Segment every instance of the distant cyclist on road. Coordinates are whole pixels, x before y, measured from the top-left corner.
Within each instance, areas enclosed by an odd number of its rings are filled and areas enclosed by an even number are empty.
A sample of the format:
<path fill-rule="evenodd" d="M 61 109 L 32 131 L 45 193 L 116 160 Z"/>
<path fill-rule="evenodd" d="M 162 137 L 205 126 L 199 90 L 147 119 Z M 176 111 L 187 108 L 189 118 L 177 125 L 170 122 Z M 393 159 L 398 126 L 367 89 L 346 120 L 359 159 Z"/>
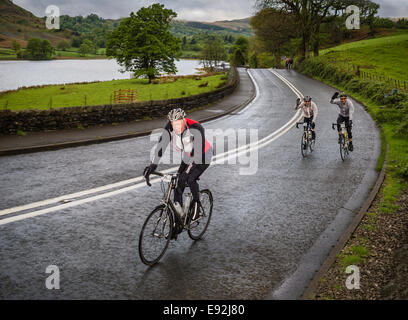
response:
<path fill-rule="evenodd" d="M 318 109 L 316 103 L 311 100 L 313 99 L 309 96 L 305 96 L 302 103 L 300 103 L 300 99 L 298 97 L 297 102 L 297 104 L 295 108 L 295 110 L 300 109 L 303 111 L 304 123 L 308 123 L 312 130 L 312 139 L 314 140 L 316 139 L 315 126 L 315 122 L 317 118 L 318 113 Z"/>
<path fill-rule="evenodd" d="M 196 216 L 197 210 L 200 206 L 199 191 L 197 180 L 202 173 L 209 167 L 213 154 L 213 149 L 209 142 L 205 139 L 205 134 L 204 129 L 200 123 L 186 117 L 184 110 L 178 108 L 170 111 L 167 117 L 169 121 L 165 127 L 165 130 L 159 140 L 152 163 L 144 169 L 143 176 L 146 178 L 157 169 L 158 163 L 164 152 L 172 140 L 174 147 L 177 151 L 183 152 L 182 162 L 178 170 L 179 175 L 178 182 L 174 195 L 174 201 L 179 203 L 182 207 L 182 197 L 186 183 L 190 187 L 193 197 L 190 209 L 194 206 L 194 211 L 193 220 Z"/>
<path fill-rule="evenodd" d="M 351 101 L 347 99 L 347 94 L 343 93 L 339 94 L 339 92 L 335 92 L 329 103 L 338 105 L 340 112 L 337 119 L 337 128 L 339 135 L 339 144 L 341 141 L 341 123 L 345 122 L 345 126 L 347 130 L 349 141 L 349 150 L 353 152 L 352 133 L 352 118 L 354 111 L 354 106 Z M 337 99 L 339 95 L 340 95 L 340 99 Z"/>

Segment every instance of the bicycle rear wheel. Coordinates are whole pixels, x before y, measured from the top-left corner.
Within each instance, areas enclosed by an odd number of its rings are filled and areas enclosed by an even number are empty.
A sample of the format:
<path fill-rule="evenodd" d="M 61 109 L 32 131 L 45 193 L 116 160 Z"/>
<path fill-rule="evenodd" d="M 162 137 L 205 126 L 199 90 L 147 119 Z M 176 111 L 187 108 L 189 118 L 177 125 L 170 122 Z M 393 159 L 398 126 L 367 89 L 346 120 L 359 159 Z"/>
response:
<path fill-rule="evenodd" d="M 173 230 L 173 218 L 170 212 L 164 208 L 166 206 L 159 206 L 154 209 L 146 219 L 142 228 L 139 238 L 139 255 L 143 263 L 150 266 L 154 265 L 161 259 L 168 247 Z"/>
<path fill-rule="evenodd" d="M 308 144 L 306 132 L 304 132 L 301 139 L 301 149 L 302 157 L 306 157 L 307 155 Z"/>
<path fill-rule="evenodd" d="M 213 199 L 211 191 L 207 189 L 200 191 L 201 210 L 199 212 L 199 217 L 194 221 L 189 224 L 188 233 L 189 237 L 194 240 L 198 240 L 202 238 L 208 227 L 212 215 L 213 203 Z"/>

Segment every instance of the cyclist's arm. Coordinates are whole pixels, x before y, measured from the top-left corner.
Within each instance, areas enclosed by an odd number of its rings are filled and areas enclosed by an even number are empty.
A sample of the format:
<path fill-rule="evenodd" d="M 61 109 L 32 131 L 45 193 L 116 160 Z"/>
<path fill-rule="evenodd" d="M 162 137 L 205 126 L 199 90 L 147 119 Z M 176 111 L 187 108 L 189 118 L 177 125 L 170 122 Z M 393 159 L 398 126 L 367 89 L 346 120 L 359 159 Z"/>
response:
<path fill-rule="evenodd" d="M 172 131 L 172 127 L 170 122 L 168 122 L 164 129 L 164 130 L 158 141 L 156 148 L 152 161 L 152 163 L 157 164 L 158 164 L 159 161 L 170 142 L 171 138 L 171 136 L 170 132 Z"/>
<path fill-rule="evenodd" d="M 301 103 L 295 107 L 295 110 L 300 109 L 302 109 L 305 103 L 303 102 Z"/>
<path fill-rule="evenodd" d="M 318 109 L 316 103 L 313 102 L 312 107 L 313 113 L 313 117 L 312 121 L 315 122 L 317 118 L 318 113 Z"/>
<path fill-rule="evenodd" d="M 350 108 L 349 113 L 349 118 L 351 121 L 353 116 L 354 110 L 355 110 L 354 105 L 351 100 L 348 100 Z"/>
<path fill-rule="evenodd" d="M 196 152 L 200 152 L 202 158 L 201 159 L 201 163 L 205 163 L 205 148 L 206 144 L 205 133 L 203 126 L 199 123 L 195 123 L 190 126 L 190 129 L 192 133 L 194 138 L 193 145 L 192 157 L 194 157 L 194 154 L 196 154 Z"/>

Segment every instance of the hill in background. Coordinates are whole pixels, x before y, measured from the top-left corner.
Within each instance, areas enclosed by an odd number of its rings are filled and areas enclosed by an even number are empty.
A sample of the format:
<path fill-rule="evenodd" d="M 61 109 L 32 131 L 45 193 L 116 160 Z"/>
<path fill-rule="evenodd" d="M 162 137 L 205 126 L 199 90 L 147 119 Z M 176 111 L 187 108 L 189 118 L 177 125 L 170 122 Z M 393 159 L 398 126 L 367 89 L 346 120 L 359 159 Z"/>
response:
<path fill-rule="evenodd" d="M 99 17 L 95 14 L 91 14 L 86 17 L 79 16 L 71 17 L 63 14 L 60 18 L 60 30 L 49 30 L 45 28 L 45 17 L 37 17 L 33 14 L 15 4 L 10 0 L 0 0 L 0 47 L 5 48 L 10 48 L 13 40 L 16 40 L 25 48 L 29 39 L 34 37 L 49 40 L 55 48 L 60 40 L 64 40 L 74 47 L 78 47 L 84 39 L 90 39 L 100 48 L 105 48 L 107 35 L 119 24 L 121 19 L 106 19 Z M 194 39 L 193 44 L 197 44 L 208 35 L 217 36 L 228 39 L 234 39 L 241 35 L 246 36 L 252 35 L 248 19 L 244 19 L 228 21 L 220 21 L 212 23 L 176 20 L 172 22 L 172 33 L 179 38 L 185 37 L 190 40 L 195 36 L 199 36 Z M 194 48 L 200 50 L 201 46 Z"/>
<path fill-rule="evenodd" d="M 17 40 L 23 47 L 26 47 L 27 41 L 31 38 L 35 37 L 48 40 L 55 46 L 60 40 L 69 40 L 73 36 L 71 32 L 56 33 L 45 28 L 45 19 L 37 17 L 30 12 L 16 5 L 11 0 L 0 0 L 0 47 L 10 48 L 13 40 Z"/>

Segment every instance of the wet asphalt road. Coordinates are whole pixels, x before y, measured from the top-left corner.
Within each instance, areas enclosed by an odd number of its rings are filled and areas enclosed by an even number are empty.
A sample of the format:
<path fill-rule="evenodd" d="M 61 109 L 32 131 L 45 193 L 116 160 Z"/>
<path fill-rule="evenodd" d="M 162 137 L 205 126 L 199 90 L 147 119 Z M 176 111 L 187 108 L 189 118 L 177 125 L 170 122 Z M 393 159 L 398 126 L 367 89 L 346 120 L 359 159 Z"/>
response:
<path fill-rule="evenodd" d="M 142 265 L 138 255 L 138 236 L 145 218 L 161 199 L 160 183 L 150 188 L 144 186 L 115 195 L 30 218 L 0 225 L 0 299 L 261 299 L 298 298 L 313 271 L 307 256 L 315 263 L 325 258 L 334 239 L 323 237 L 329 231 L 341 233 L 363 202 L 376 178 L 374 169 L 379 152 L 379 134 L 374 123 L 359 104 L 355 102 L 354 126 L 353 130 L 355 150 L 344 163 L 339 157 L 336 132 L 331 129 L 331 123 L 337 119 L 338 107 L 328 104 L 334 89 L 292 71 L 277 70 L 305 95 L 311 95 L 319 108 L 316 151 L 303 160 L 300 153 L 301 130 L 293 128 L 269 144 L 258 150 L 258 171 L 251 175 L 240 175 L 240 169 L 247 168 L 248 164 L 218 164 L 210 167 L 200 180 L 200 187 L 212 189 L 215 203 L 212 220 L 204 239 L 194 244 L 184 232 L 169 248 L 160 263 L 152 268 Z M 148 136 L 123 141 L 38 153 L 0 158 L 0 210 L 93 188 L 140 176 L 149 159 L 152 144 Z M 259 96 L 252 105 L 241 112 L 204 124 L 205 129 L 257 129 L 260 139 L 280 128 L 294 116 L 295 94 L 269 70 L 249 70 L 259 88 Z M 60 290 L 49 290 L 45 287 L 46 267 L 54 264 L 60 268 Z M 10 216 L 15 216 L 37 210 L 32 209 L 0 217 L 0 222 Z"/>

